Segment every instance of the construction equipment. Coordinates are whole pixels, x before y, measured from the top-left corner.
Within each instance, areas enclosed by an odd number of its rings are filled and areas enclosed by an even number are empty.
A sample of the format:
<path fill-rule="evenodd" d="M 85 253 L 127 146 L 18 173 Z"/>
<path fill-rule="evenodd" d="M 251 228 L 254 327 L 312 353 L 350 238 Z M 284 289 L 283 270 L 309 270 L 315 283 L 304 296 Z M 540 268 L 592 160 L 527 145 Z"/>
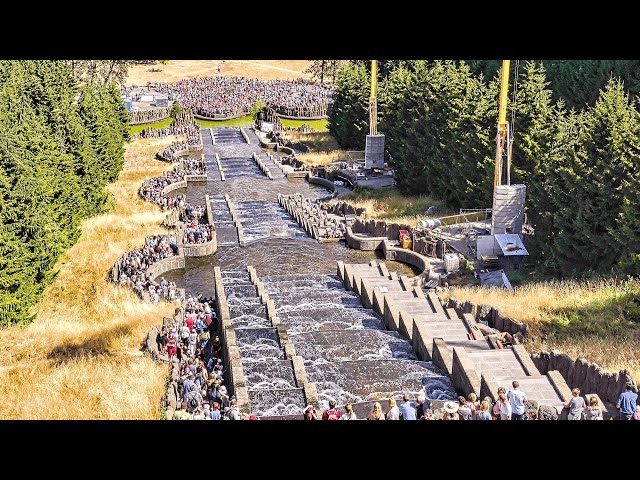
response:
<path fill-rule="evenodd" d="M 509 130 L 509 125 L 506 119 L 507 100 L 509 81 L 510 60 L 503 60 L 501 74 L 501 84 L 499 102 L 499 111 L 496 141 L 497 143 L 494 179 L 494 188 L 502 184 L 503 162 L 505 155 L 507 162 L 507 185 L 510 185 L 510 169 L 512 146 L 511 138 Z"/>
<path fill-rule="evenodd" d="M 512 233 L 521 233 L 524 216 L 526 189 L 525 185 L 512 185 L 510 176 L 515 118 L 515 105 L 517 94 L 517 86 L 518 60 L 515 68 L 516 76 L 513 89 L 511 126 L 507 120 L 507 100 L 509 84 L 509 76 L 510 60 L 503 60 L 501 74 L 501 84 L 499 102 L 499 110 L 496 141 L 496 149 L 493 196 L 492 203 L 492 215 L 491 234 Z M 503 185 L 503 173 L 506 173 L 506 181 Z"/>
<path fill-rule="evenodd" d="M 377 135 L 377 60 L 371 60 L 371 83 L 370 102 L 369 106 L 370 120 L 370 135 Z"/>

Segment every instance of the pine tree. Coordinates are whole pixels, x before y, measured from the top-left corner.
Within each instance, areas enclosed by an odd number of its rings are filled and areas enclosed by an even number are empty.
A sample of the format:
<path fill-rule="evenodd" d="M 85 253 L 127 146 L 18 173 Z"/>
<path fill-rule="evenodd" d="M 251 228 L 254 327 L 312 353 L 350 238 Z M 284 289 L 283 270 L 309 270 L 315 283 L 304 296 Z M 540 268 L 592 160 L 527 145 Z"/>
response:
<path fill-rule="evenodd" d="M 81 109 L 77 99 L 77 88 L 71 67 L 67 62 L 49 61 L 1 61 L 0 66 L 0 324 L 27 322 L 32 319 L 31 308 L 38 300 L 44 289 L 55 277 L 54 265 L 62 253 L 78 239 L 81 219 L 103 210 L 106 199 L 105 185 L 116 178 L 122 166 L 124 143 L 128 137 L 126 112 L 115 86 L 88 86 L 96 102 Z"/>
<path fill-rule="evenodd" d="M 557 173 L 570 177 L 559 187 L 568 189 L 571 194 L 567 204 L 560 212 L 554 215 L 554 222 L 558 229 L 553 245 L 553 254 L 563 275 L 582 275 L 594 272 L 607 273 L 627 252 L 624 242 L 616 239 L 617 230 L 625 224 L 625 187 L 629 174 L 639 162 L 640 124 L 637 111 L 619 80 L 610 80 L 600 95 L 594 108 L 583 114 L 584 119 L 578 138 L 580 142 L 567 152 L 566 167 Z M 630 200 L 633 194 L 627 187 L 626 198 Z"/>
<path fill-rule="evenodd" d="M 333 102 L 329 109 L 329 132 L 343 149 L 350 149 L 363 150 L 369 127 L 369 110 L 370 80 L 367 76 L 365 67 L 356 65 L 349 62 L 342 65 L 339 69 L 333 96 Z"/>

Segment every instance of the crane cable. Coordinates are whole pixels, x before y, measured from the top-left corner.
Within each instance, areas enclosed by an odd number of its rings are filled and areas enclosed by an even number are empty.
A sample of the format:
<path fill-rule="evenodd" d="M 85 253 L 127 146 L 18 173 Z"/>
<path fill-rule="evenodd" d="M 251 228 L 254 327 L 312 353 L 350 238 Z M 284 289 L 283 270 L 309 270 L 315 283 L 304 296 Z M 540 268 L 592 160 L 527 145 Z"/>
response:
<path fill-rule="evenodd" d="M 511 121 L 510 127 L 508 124 L 507 141 L 507 185 L 510 185 L 511 154 L 512 154 L 513 139 L 515 131 L 516 105 L 518 85 L 519 65 L 519 60 L 516 59 L 514 69 L 514 78 L 511 105 Z"/>

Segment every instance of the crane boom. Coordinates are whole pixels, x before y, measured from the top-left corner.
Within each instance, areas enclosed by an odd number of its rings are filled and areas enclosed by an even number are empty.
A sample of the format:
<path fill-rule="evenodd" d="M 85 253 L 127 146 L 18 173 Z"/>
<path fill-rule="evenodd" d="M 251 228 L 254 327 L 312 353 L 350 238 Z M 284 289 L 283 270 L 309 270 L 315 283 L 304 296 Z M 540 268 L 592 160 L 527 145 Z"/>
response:
<path fill-rule="evenodd" d="M 503 160 L 506 151 L 507 159 L 507 177 L 510 181 L 510 156 L 511 152 L 509 134 L 509 126 L 506 118 L 509 78 L 510 60 L 503 60 L 501 74 L 501 85 L 499 103 L 498 130 L 496 140 L 497 144 L 496 153 L 494 184 L 494 190 L 497 185 L 502 185 Z"/>
<path fill-rule="evenodd" d="M 370 106 L 370 135 L 377 135 L 377 99 L 376 101 L 377 93 L 377 60 L 371 60 L 371 83 Z"/>

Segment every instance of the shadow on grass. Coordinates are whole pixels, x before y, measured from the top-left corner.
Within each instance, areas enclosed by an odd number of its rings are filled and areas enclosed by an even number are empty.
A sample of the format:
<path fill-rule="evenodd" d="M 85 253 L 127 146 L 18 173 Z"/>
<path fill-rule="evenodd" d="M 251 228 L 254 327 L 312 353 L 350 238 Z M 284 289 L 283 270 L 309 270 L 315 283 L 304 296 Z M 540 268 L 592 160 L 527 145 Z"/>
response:
<path fill-rule="evenodd" d="M 124 337 L 132 333 L 132 327 L 129 325 L 118 325 L 108 330 L 103 330 L 93 335 L 86 338 L 80 342 L 70 342 L 56 346 L 48 353 L 47 358 L 54 361 L 56 366 L 60 366 L 67 362 L 71 361 L 84 357 L 89 357 L 112 356 L 110 349 L 112 342 L 118 338 Z"/>

